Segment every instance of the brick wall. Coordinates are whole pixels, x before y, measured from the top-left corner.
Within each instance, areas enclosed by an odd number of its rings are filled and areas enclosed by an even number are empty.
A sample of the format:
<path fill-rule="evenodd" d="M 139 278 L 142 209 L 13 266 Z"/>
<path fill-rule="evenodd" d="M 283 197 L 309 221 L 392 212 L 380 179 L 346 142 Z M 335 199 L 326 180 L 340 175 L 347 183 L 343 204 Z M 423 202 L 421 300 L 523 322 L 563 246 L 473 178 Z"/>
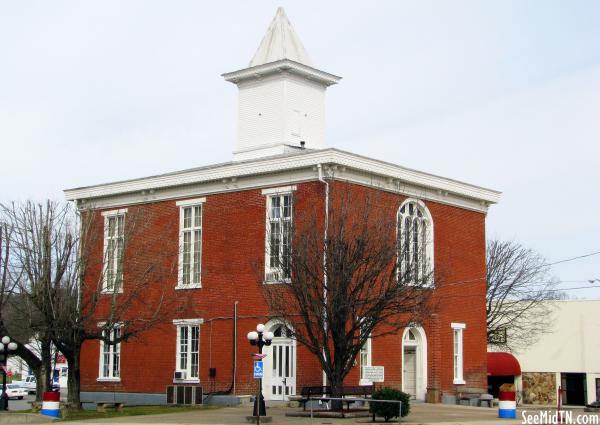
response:
<path fill-rule="evenodd" d="M 202 289 L 174 290 L 177 282 L 176 267 L 178 248 L 179 209 L 173 200 L 128 207 L 127 221 L 143 214 L 145 225 L 126 250 L 124 277 L 125 292 L 134 281 L 146 280 L 145 305 L 151 305 L 164 294 L 184 307 L 184 311 L 177 311 L 176 305 L 163 315 L 164 323 L 121 345 L 121 381 L 117 383 L 98 382 L 99 343 L 94 341 L 85 343 L 82 354 L 82 391 L 152 392 L 163 393 L 172 380 L 175 368 L 176 328 L 171 321 L 175 319 L 202 318 L 206 321 L 200 329 L 200 380 L 206 392 L 228 390 L 232 383 L 232 319 L 234 302 L 238 302 L 236 393 L 241 394 L 253 393 L 257 386 L 251 375 L 251 353 L 256 350 L 247 343 L 246 334 L 260 322 L 266 322 L 268 314 L 262 294 L 264 270 L 266 199 L 260 190 L 247 190 L 207 196 L 203 208 Z M 435 296 L 435 315 L 422 323 L 428 341 L 428 386 L 453 392 L 452 322 L 465 323 L 464 340 L 464 376 L 469 388 L 486 388 L 485 281 L 485 214 L 431 202 L 425 202 L 434 220 L 435 269 L 441 285 Z M 401 387 L 402 373 L 402 333 L 374 339 L 372 346 L 372 364 L 385 366 L 386 385 Z M 383 211 L 394 216 L 405 197 L 343 182 L 332 184 L 338 193 L 349 192 L 356 196 L 372 196 Z M 294 194 L 296 211 L 311 210 L 318 215 L 323 216 L 323 184 L 316 181 L 299 184 Z M 302 346 L 297 349 L 297 388 L 307 385 L 321 385 L 322 376 L 319 364 Z M 145 264 L 153 258 L 159 259 L 160 271 L 152 278 L 139 279 Z M 98 264 L 86 277 L 87 284 L 96 284 L 101 269 Z M 102 242 L 100 237 L 91 249 L 92 256 L 102 258 Z M 104 299 L 96 314 L 99 322 L 109 309 Z M 348 383 L 358 384 L 358 365 L 347 378 Z M 143 305 L 137 305 L 131 316 L 143 315 Z M 209 367 L 217 368 L 216 379 L 209 379 Z M 103 219 L 98 212 L 96 219 L 101 223 Z"/>

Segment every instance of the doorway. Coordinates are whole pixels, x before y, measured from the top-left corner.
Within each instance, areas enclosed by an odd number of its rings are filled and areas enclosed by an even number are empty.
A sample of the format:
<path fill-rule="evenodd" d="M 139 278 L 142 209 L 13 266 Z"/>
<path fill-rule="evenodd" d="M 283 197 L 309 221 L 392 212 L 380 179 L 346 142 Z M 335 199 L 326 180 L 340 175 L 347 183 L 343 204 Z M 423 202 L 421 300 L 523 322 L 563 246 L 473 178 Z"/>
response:
<path fill-rule="evenodd" d="M 586 394 L 586 373 L 561 373 L 561 385 L 563 404 L 568 405 L 582 406 L 586 404 L 587 395 Z"/>
<path fill-rule="evenodd" d="M 264 360 L 265 366 L 265 371 L 263 381 L 263 393 L 266 400 L 288 400 L 289 395 L 295 395 L 296 389 L 296 346 L 295 341 L 291 337 L 292 334 L 288 327 L 280 323 L 276 323 L 271 325 L 267 325 L 267 329 L 275 334 L 271 346 L 267 348 L 266 353 L 267 355 Z"/>
<path fill-rule="evenodd" d="M 427 344 L 424 330 L 419 327 L 411 327 L 405 329 L 402 340 L 402 391 L 411 395 L 412 399 L 424 400 L 425 396 L 427 379 Z"/>
<path fill-rule="evenodd" d="M 416 347 L 406 346 L 404 348 L 404 360 L 403 373 L 404 391 L 411 395 L 411 399 L 416 397 Z"/>

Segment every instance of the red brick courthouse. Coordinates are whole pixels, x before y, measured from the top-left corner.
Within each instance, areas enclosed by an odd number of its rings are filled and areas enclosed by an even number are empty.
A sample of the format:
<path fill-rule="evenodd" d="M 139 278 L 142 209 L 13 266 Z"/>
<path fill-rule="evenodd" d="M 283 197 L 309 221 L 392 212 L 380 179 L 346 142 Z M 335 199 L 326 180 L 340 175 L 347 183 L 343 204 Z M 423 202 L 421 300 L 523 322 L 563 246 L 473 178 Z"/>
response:
<path fill-rule="evenodd" d="M 407 220 L 431 231 L 429 237 L 410 236 L 412 249 L 423 250 L 434 270 L 444 270 L 444 280 L 435 291 L 437 311 L 425 322 L 392 335 L 367 341 L 348 380 L 351 385 L 370 384 L 362 375 L 363 366 L 385 366 L 385 385 L 398 387 L 422 400 L 430 389 L 453 394 L 462 388 L 487 389 L 485 294 L 485 222 L 487 208 L 499 200 L 498 192 L 325 146 L 325 91 L 341 78 L 315 68 L 281 8 L 277 13 L 248 68 L 224 74 L 225 80 L 236 85 L 239 91 L 237 147 L 231 162 L 132 180 L 67 190 L 66 197 L 83 209 L 93 207 L 101 236 L 92 254 L 103 260 L 105 298 L 125 290 L 138 279 L 132 265 L 136 259 L 129 246 L 122 250 L 123 232 L 136 214 L 144 211 L 153 234 L 173 243 L 158 244 L 136 234 L 138 247 L 147 245 L 147 252 L 171 255 L 177 264 L 175 272 L 159 283 L 169 297 L 183 296 L 194 303 L 183 313 L 174 311 L 159 326 L 153 327 L 139 337 L 116 345 L 88 341 L 82 352 L 82 400 L 115 398 L 140 403 L 164 403 L 167 385 L 202 386 L 204 392 L 225 391 L 238 395 L 254 393 L 256 382 L 252 376 L 252 351 L 245 335 L 261 322 L 276 334 L 271 347 L 266 347 L 264 390 L 265 399 L 285 399 L 307 385 L 321 385 L 324 376 L 315 358 L 288 336 L 286 326 L 270 316 L 261 293 L 261 285 L 281 284 L 284 277 L 275 260 L 285 255 L 286 225 L 305 207 L 324 215 L 325 184 L 337 185 L 348 192 L 369 191 L 385 199 L 393 217 L 402 223 Z M 152 302 L 157 293 L 149 290 L 147 302 Z M 99 276 L 89 276 L 92 286 Z M 268 243 L 275 236 L 280 243 Z"/>

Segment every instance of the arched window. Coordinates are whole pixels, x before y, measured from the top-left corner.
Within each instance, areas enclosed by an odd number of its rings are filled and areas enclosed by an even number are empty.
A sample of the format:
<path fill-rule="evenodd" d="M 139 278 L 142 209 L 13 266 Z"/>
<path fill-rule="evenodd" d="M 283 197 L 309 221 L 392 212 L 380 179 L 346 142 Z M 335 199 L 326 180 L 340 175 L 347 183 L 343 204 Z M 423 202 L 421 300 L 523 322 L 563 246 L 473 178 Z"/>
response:
<path fill-rule="evenodd" d="M 432 260 L 433 246 L 433 225 L 430 214 L 426 207 L 422 202 L 415 200 L 407 200 L 400 207 L 398 211 L 397 226 L 398 266 L 397 272 L 399 281 L 415 284 L 423 280 L 429 280 L 433 263 Z"/>

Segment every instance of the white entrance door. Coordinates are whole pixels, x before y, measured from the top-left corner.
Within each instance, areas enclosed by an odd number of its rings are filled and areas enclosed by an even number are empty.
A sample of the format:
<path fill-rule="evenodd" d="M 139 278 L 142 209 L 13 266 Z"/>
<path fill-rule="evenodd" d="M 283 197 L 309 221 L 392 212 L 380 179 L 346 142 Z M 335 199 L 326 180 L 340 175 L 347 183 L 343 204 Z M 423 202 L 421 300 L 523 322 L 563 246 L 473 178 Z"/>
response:
<path fill-rule="evenodd" d="M 266 400 L 288 400 L 288 396 L 296 394 L 296 352 L 295 341 L 288 337 L 288 330 L 282 325 L 275 325 L 271 329 L 275 336 L 265 361 L 266 371 L 263 383 L 263 392 Z"/>
<path fill-rule="evenodd" d="M 404 391 L 412 396 L 410 397 L 415 399 L 416 393 L 416 347 L 405 347 L 404 350 L 403 378 L 404 386 Z"/>

